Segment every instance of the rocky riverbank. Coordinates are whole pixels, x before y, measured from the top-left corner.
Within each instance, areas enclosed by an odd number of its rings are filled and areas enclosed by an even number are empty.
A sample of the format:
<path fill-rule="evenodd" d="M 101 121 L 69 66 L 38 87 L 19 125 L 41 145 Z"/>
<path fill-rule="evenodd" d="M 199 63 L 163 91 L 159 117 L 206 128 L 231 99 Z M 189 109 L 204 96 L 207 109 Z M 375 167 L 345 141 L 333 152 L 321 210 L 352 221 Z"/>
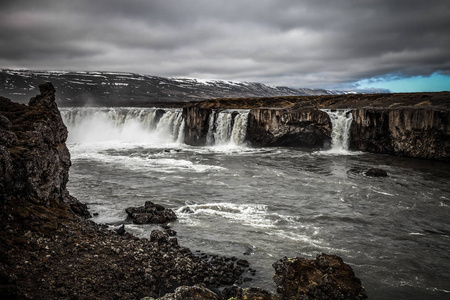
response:
<path fill-rule="evenodd" d="M 234 297 L 234 299 L 325 299 L 365 299 L 366 295 L 359 281 L 348 266 L 334 256 L 319 256 L 315 263 L 300 259 L 282 259 L 274 265 L 277 272 L 276 282 L 279 286 L 279 294 L 273 295 L 261 289 L 244 290 L 236 287 L 221 291 L 216 288 L 239 284 L 254 273 L 246 261 L 233 257 L 224 257 L 194 252 L 178 244 L 176 237 L 163 230 L 154 230 L 148 238 L 139 239 L 123 230 L 113 231 L 88 219 L 90 215 L 86 206 L 70 195 L 66 188 L 70 164 L 70 154 L 65 144 L 68 133 L 55 102 L 55 90 L 51 83 L 40 85 L 40 94 L 30 100 L 29 106 L 15 103 L 0 96 L 0 299 L 139 299 L 145 297 L 168 299 L 217 299 Z M 149 203 L 147 209 L 158 212 L 164 209 Z M 341 282 L 341 274 L 345 274 L 346 282 Z M 291 271 L 298 275 L 290 276 Z"/>

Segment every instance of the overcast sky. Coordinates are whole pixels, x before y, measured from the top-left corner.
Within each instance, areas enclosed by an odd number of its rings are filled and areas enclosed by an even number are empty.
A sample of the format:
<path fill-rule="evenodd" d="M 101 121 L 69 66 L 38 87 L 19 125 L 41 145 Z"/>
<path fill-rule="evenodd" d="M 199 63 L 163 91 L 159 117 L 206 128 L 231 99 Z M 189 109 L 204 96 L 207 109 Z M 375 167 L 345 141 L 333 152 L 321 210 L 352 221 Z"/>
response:
<path fill-rule="evenodd" d="M 378 87 L 409 77 L 437 82 L 439 80 L 450 89 L 450 0 L 444 0 L 238 0 L 160 0 L 53 0 L 11 0 L 0 3 L 0 67 L 5 68 L 23 68 L 43 70 L 83 70 L 136 72 L 150 75 L 260 82 L 268 84 L 298 87 L 323 87 L 348 88 L 371 86 Z"/>

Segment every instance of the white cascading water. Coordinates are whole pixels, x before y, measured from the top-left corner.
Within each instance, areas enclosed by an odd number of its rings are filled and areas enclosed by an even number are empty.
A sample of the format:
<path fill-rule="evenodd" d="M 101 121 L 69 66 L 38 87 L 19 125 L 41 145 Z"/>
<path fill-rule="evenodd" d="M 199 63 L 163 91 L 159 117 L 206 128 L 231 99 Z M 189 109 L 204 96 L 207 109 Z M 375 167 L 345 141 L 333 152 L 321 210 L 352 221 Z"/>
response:
<path fill-rule="evenodd" d="M 77 108 L 61 108 L 61 115 L 69 131 L 69 141 L 77 143 L 94 143 L 109 142 L 142 143 L 160 144 L 169 143 L 182 143 L 184 139 L 184 122 L 181 109 L 134 108 Z"/>
<path fill-rule="evenodd" d="M 216 145 L 239 146 L 244 145 L 247 127 L 249 110 L 225 110 L 218 112 L 212 112 L 209 119 L 209 126 L 207 136 L 207 145 Z M 236 113 L 233 118 L 234 111 Z"/>
<path fill-rule="evenodd" d="M 332 147 L 330 152 L 334 152 L 338 153 L 343 152 L 347 152 L 349 147 L 350 129 L 353 118 L 351 110 L 322 110 L 327 113 L 330 118 L 332 125 L 332 130 L 331 134 L 332 142 Z"/>

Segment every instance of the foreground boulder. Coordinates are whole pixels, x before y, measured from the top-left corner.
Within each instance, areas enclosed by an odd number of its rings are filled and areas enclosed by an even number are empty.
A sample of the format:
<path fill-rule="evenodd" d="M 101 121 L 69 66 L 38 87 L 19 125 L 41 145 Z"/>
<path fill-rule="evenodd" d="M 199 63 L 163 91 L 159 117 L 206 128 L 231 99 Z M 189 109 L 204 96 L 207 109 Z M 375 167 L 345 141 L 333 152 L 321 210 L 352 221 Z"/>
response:
<path fill-rule="evenodd" d="M 369 298 L 359 279 L 358 279 L 349 265 L 345 264 L 339 256 L 333 255 L 322 254 L 317 256 L 315 260 L 310 260 L 302 258 L 289 258 L 285 257 L 274 263 L 275 275 L 273 278 L 277 286 L 277 294 L 274 295 L 267 291 L 260 288 L 253 287 L 245 289 L 237 286 L 227 287 L 223 290 L 220 297 L 202 286 L 185 286 L 177 288 L 175 293 L 167 295 L 157 300 L 200 299 L 207 299 L 260 300 L 335 300 L 360 300 Z M 154 298 L 144 298 L 149 300 Z"/>
<path fill-rule="evenodd" d="M 166 208 L 158 204 L 156 204 L 150 201 L 146 201 L 144 207 L 130 207 L 126 209 L 128 216 L 132 219 L 135 224 L 150 224 L 148 223 L 161 224 L 168 223 L 168 222 L 176 220 L 177 218 L 173 210 Z"/>
<path fill-rule="evenodd" d="M 281 259 L 274 264 L 275 272 L 274 280 L 277 285 L 277 291 L 282 297 L 282 299 L 289 299 L 293 300 L 300 299 L 340 299 L 344 300 L 359 299 L 367 299 L 367 295 L 359 280 L 349 265 L 345 264 L 341 258 L 335 255 L 330 255 L 322 254 L 317 256 L 315 260 L 309 260 L 302 258 L 286 258 Z"/>

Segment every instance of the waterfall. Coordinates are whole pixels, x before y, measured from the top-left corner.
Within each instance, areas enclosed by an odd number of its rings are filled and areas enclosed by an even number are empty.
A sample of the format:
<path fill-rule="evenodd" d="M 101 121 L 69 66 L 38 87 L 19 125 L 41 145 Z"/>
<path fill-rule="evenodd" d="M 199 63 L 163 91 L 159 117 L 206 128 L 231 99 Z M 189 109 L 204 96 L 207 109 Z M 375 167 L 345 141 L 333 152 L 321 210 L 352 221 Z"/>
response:
<path fill-rule="evenodd" d="M 220 112 L 214 111 L 212 112 L 209 118 L 207 138 L 207 145 L 224 145 L 239 146 L 244 144 L 247 127 L 249 110 L 225 110 Z"/>
<path fill-rule="evenodd" d="M 332 141 L 332 145 L 331 152 L 344 152 L 348 151 L 350 134 L 350 129 L 353 118 L 351 110 L 322 110 L 327 113 L 330 118 L 332 125 L 332 130 L 331 135 Z"/>
<path fill-rule="evenodd" d="M 81 142 L 96 143 L 116 141 L 116 142 L 161 144 L 162 143 L 184 143 L 184 120 L 181 109 L 136 108 L 113 108 L 73 107 L 71 108 L 61 108 L 61 115 L 69 131 L 69 142 Z"/>

